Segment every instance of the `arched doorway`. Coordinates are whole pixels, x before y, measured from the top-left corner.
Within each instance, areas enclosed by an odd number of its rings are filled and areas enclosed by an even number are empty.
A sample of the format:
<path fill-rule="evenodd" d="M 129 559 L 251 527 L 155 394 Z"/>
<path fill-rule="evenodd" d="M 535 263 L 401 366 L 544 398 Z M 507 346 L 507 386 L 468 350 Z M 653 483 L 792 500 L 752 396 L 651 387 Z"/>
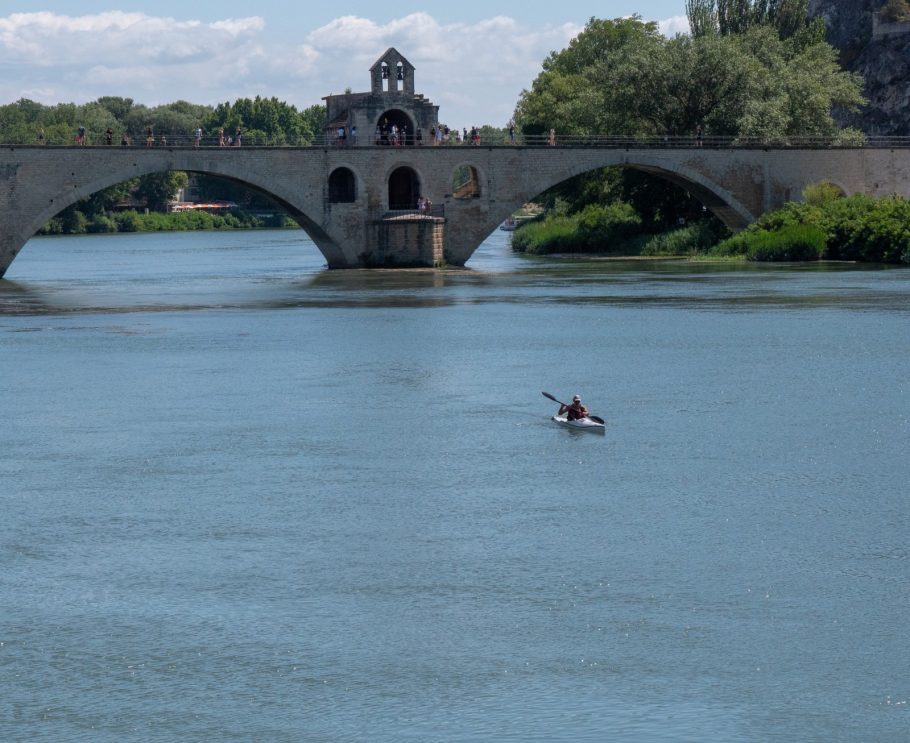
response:
<path fill-rule="evenodd" d="M 329 199 L 330 203 L 352 203 L 356 201 L 356 180 L 353 172 L 349 169 L 345 167 L 339 167 L 330 174 L 329 181 Z"/>
<path fill-rule="evenodd" d="M 410 168 L 403 165 L 392 172 L 388 182 L 388 197 L 390 210 L 412 210 L 416 208 L 417 200 L 420 195 L 420 182 L 416 172 Z"/>
<path fill-rule="evenodd" d="M 398 144 L 400 146 L 414 144 L 415 126 L 410 116 L 400 109 L 391 109 L 379 116 L 374 134 L 375 144 L 386 145 Z"/>
<path fill-rule="evenodd" d="M 473 166 L 467 165 L 462 165 L 457 168 L 453 174 L 452 187 L 452 194 L 455 199 L 479 198 L 481 194 L 480 179 L 477 170 Z"/>

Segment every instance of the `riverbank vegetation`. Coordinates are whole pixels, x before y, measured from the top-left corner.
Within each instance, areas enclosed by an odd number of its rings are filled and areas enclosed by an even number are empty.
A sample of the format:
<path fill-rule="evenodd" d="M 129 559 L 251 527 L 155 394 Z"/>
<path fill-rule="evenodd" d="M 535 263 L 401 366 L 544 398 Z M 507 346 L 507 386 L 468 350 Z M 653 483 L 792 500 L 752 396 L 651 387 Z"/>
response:
<path fill-rule="evenodd" d="M 192 183 L 197 199 L 202 202 L 222 201 L 231 205 L 215 214 L 201 209 L 168 212 L 168 205 L 179 191 L 190 184 L 189 175 L 180 171 L 168 171 L 134 178 L 98 192 L 70 206 L 51 219 L 37 234 L 48 235 L 123 232 L 283 228 L 297 225 L 266 196 L 245 188 L 242 184 L 210 175 L 195 175 Z"/>
<path fill-rule="evenodd" d="M 789 204 L 782 209 L 767 214 L 745 230 L 721 242 L 706 254 L 717 257 L 737 256 L 756 261 L 840 260 L 897 264 L 910 264 L 910 199 L 894 196 L 875 198 L 863 195 L 844 197 L 828 183 L 806 189 L 804 202 Z"/>
<path fill-rule="evenodd" d="M 541 134 L 555 128 L 557 135 L 592 134 L 660 137 L 689 137 L 696 146 L 710 146 L 712 136 L 781 145 L 796 137 L 817 137 L 833 143 L 862 143 L 861 132 L 840 129 L 833 116 L 834 109 L 853 110 L 863 103 L 861 78 L 840 69 L 836 50 L 824 40 L 824 23 L 808 20 L 808 0 L 736 0 L 689 0 L 687 6 L 692 34 L 663 37 L 655 23 L 647 23 L 636 17 L 612 20 L 592 19 L 566 49 L 549 54 L 531 88 L 522 93 L 514 117 L 524 134 Z M 609 168 L 565 182 L 539 197 L 548 212 L 536 222 L 524 225 L 512 235 L 514 249 L 528 253 L 581 252 L 658 255 L 702 253 L 730 234 L 684 187 L 629 168 Z"/>
<path fill-rule="evenodd" d="M 589 206 L 574 215 L 560 214 L 561 205 L 535 221 L 522 224 L 513 234 L 513 249 L 530 254 L 587 252 L 623 256 L 677 256 L 703 259 L 742 260 L 761 262 L 834 260 L 910 265 L 910 200 L 896 196 L 877 198 L 861 195 L 847 197 L 833 184 L 822 182 L 805 188 L 802 202 L 791 202 L 781 209 L 766 214 L 743 231 L 733 235 L 707 220 L 655 234 L 641 232 L 642 221 L 629 204 L 616 204 L 603 208 Z"/>
<path fill-rule="evenodd" d="M 98 213 L 88 216 L 75 209 L 68 209 L 52 219 L 39 231 L 40 235 L 82 234 L 209 230 L 283 228 L 298 226 L 291 219 L 282 214 L 273 214 L 262 216 L 239 211 L 222 214 L 214 214 L 202 211 L 194 211 L 167 213 L 154 212 L 142 213 L 135 210 L 125 210 L 108 214 Z"/>

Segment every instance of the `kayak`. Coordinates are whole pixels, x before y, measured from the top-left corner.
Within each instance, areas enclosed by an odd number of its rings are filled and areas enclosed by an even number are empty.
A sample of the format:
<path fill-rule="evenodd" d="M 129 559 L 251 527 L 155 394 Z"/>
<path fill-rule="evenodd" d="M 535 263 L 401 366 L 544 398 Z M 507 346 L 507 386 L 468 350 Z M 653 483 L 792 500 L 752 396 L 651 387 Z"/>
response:
<path fill-rule="evenodd" d="M 605 423 L 600 419 L 596 419 L 592 417 L 587 417 L 573 421 L 568 420 L 566 415 L 557 415 L 552 417 L 552 420 L 556 422 L 561 426 L 575 430 L 597 433 L 605 433 Z"/>

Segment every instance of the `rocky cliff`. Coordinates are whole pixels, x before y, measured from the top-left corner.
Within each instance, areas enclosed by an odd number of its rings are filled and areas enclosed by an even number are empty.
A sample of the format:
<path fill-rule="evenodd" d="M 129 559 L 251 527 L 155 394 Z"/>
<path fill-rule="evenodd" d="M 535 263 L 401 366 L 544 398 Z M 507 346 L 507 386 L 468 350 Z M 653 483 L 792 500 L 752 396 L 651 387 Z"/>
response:
<path fill-rule="evenodd" d="M 840 117 L 843 123 L 854 126 L 871 135 L 910 136 L 910 22 L 898 24 L 881 24 L 875 14 L 885 5 L 885 0 L 810 0 L 810 14 L 824 19 L 828 32 L 828 40 L 841 51 L 842 62 L 846 68 L 861 74 L 865 80 L 865 95 L 870 102 L 858 114 L 844 114 Z"/>

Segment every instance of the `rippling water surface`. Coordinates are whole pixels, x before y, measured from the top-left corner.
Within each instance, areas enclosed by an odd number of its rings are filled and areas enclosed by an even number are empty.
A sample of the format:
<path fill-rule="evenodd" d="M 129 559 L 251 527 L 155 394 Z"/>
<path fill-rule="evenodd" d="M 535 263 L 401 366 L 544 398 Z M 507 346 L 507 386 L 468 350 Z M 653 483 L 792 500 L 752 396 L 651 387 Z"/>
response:
<path fill-rule="evenodd" d="M 691 264 L 516 258 L 504 232 L 493 235 L 463 272 L 326 271 L 313 244 L 291 231 L 34 239 L 0 282 L 0 568 L 0 740 L 519 741 L 905 741 L 910 735 L 908 444 L 910 440 L 910 271 L 843 266 L 746 268 Z M 607 436 L 579 435 L 554 427 L 542 389 L 567 398 L 577 391 L 608 423 Z"/>

